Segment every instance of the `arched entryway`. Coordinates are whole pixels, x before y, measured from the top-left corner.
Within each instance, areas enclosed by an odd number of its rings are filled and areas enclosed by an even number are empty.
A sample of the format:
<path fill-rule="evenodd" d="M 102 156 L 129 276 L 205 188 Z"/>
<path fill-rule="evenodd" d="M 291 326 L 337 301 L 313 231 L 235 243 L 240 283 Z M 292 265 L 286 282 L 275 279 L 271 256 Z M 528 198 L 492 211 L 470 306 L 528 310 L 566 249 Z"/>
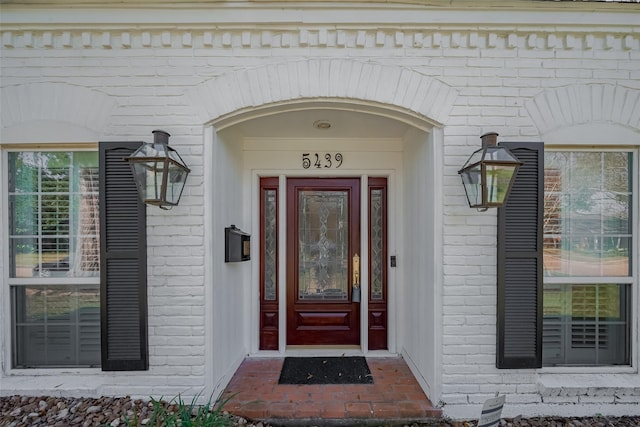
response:
<path fill-rule="evenodd" d="M 325 349 L 294 349 L 287 341 L 287 266 L 290 259 L 286 245 L 289 229 L 286 191 L 289 180 L 296 178 L 332 179 L 339 178 L 358 179 L 360 192 L 360 249 L 370 246 L 368 183 L 385 178 L 388 192 L 386 265 L 388 269 L 388 332 L 383 355 L 403 355 L 426 394 L 437 393 L 439 385 L 440 337 L 441 236 L 443 148 L 443 128 L 457 93 L 444 83 L 408 69 L 343 59 L 327 59 L 271 64 L 222 76 L 199 85 L 189 95 L 206 125 L 203 157 L 205 209 L 211 219 L 206 227 L 209 289 L 214 336 L 224 336 L 235 346 L 255 355 L 312 354 Z M 271 317 L 277 336 L 275 350 L 260 350 L 261 300 L 264 290 L 264 277 L 260 262 L 265 257 L 260 235 L 263 226 L 261 208 L 261 178 L 271 178 L 278 195 L 276 218 L 278 238 L 275 270 L 278 284 Z M 252 235 L 252 262 L 239 265 L 224 265 L 221 230 L 233 223 Z M 376 356 L 369 348 L 369 302 L 363 297 L 359 319 L 359 343 L 345 351 Z M 228 320 L 231 301 L 242 301 L 242 324 L 229 331 Z M 362 250 L 362 293 L 370 290 L 368 252 Z M 232 351 L 214 350 L 222 354 L 213 356 L 214 372 L 232 362 Z M 315 163 L 316 153 L 319 159 L 331 158 L 332 164 Z M 305 159 L 311 159 L 313 167 L 305 167 Z M 337 153 L 343 162 L 335 168 Z M 350 280 L 353 275 L 352 269 L 347 271 Z"/>
<path fill-rule="evenodd" d="M 436 127 L 420 128 L 380 113 L 377 107 L 367 112 L 367 103 L 354 103 L 347 109 L 342 101 L 320 107 L 310 100 L 289 111 L 280 111 L 243 121 L 215 132 L 216 153 L 241 168 L 239 196 L 226 185 L 218 186 L 243 214 L 234 216 L 230 207 L 218 205 L 219 213 L 252 235 L 252 263 L 245 265 L 223 266 L 220 271 L 246 284 L 248 349 L 251 357 L 244 360 L 222 397 L 235 396 L 229 410 L 253 418 L 275 419 L 280 417 L 337 419 L 387 417 L 404 420 L 437 417 L 440 413 L 429 398 L 437 380 L 437 371 L 429 372 L 437 357 L 433 346 L 422 353 L 422 346 L 432 346 L 438 327 L 436 309 L 427 305 L 433 301 L 438 254 L 436 228 L 438 208 L 433 201 L 437 196 L 441 130 Z M 327 386 L 315 385 L 303 389 L 277 384 L 283 356 L 365 355 L 374 379 L 374 385 L 333 385 L 334 393 L 327 393 Z M 377 191 L 384 191 L 384 232 L 385 252 L 383 260 L 386 271 L 381 304 L 374 305 L 373 256 L 370 250 L 376 232 L 372 199 Z M 335 257 L 334 265 L 344 266 L 345 287 L 337 286 L 335 280 L 324 290 L 321 285 L 323 249 L 329 258 Z M 360 260 L 361 301 L 354 302 L 353 289 L 356 255 Z M 415 331 L 419 322 L 420 342 L 412 340 L 407 331 Z M 344 255 L 339 259 L 341 231 L 347 235 L 342 239 Z M 375 332 L 383 332 L 380 344 L 375 342 Z M 273 246 L 267 251 L 266 228 Z M 229 181 L 217 174 L 220 183 Z M 264 345 L 267 332 L 271 341 Z M 231 166 L 226 173 L 236 174 Z M 312 282 L 305 288 L 300 282 Z M 283 390 L 290 390 L 284 399 Z"/>

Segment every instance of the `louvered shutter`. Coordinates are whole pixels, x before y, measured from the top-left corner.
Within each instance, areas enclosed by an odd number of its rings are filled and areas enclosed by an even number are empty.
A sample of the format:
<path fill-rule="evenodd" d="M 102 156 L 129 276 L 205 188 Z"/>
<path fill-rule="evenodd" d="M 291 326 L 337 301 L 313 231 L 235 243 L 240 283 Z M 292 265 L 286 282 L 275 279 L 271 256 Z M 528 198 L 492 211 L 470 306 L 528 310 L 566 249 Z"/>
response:
<path fill-rule="evenodd" d="M 519 170 L 510 195 L 504 207 L 498 209 L 498 260 L 497 345 L 497 368 L 539 368 L 542 362 L 542 226 L 544 191 L 544 169 L 543 144 L 535 142 L 503 142 L 499 144 L 508 147 L 518 159 L 524 163 Z"/>
<path fill-rule="evenodd" d="M 124 159 L 140 146 L 142 142 L 101 142 L 99 146 L 100 162 L 100 238 L 101 310 L 101 336 L 102 370 L 109 371 L 148 370 L 146 252 L 146 207 L 139 199 L 129 164 Z"/>

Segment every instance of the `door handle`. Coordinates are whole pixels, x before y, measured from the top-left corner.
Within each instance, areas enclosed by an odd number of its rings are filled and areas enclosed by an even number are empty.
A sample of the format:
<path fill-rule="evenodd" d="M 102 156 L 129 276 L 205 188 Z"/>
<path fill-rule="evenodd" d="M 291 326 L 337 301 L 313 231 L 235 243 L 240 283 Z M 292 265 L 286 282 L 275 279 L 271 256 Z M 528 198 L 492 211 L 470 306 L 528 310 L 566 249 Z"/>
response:
<path fill-rule="evenodd" d="M 353 285 L 354 287 L 359 286 L 360 282 L 360 258 L 357 253 L 356 253 L 353 258 L 352 264 L 353 276 Z"/>
<path fill-rule="evenodd" d="M 360 258 L 357 253 L 353 256 L 352 265 L 353 274 L 352 289 L 352 302 L 360 302 L 361 298 L 360 279 Z"/>

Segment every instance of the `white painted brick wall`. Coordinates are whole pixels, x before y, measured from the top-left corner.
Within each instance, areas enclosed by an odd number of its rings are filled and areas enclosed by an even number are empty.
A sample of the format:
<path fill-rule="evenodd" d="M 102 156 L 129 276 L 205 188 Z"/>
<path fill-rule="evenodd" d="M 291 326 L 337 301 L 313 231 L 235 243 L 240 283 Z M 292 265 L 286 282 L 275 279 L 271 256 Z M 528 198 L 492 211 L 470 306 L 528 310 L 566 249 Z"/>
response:
<path fill-rule="evenodd" d="M 145 385 L 139 392 L 169 395 L 205 387 L 207 341 L 205 320 L 204 239 L 202 124 L 218 116 L 242 108 L 304 96 L 362 97 L 401 105 L 445 124 L 443 263 L 442 372 L 441 398 L 452 415 L 456 406 L 479 405 L 496 392 L 509 393 L 508 403 L 526 409 L 544 403 L 552 413 L 554 404 L 580 404 L 640 403 L 637 389 L 626 388 L 619 394 L 613 388 L 591 395 L 576 390 L 541 395 L 535 373 L 495 369 L 495 212 L 478 213 L 467 208 L 456 171 L 479 145 L 479 134 L 496 129 L 504 140 L 537 140 L 542 131 L 601 119 L 636 129 L 640 128 L 640 61 L 638 28 L 556 28 L 552 25 L 509 26 L 509 31 L 488 24 L 467 30 L 431 24 L 423 27 L 398 25 L 394 28 L 284 27 L 280 30 L 217 28 L 176 29 L 168 28 L 113 30 L 109 28 L 71 28 L 52 31 L 21 25 L 2 31 L 2 127 L 8 127 L 27 120 L 48 119 L 77 122 L 102 131 L 107 138 L 149 139 L 149 128 L 169 128 L 187 164 L 194 169 L 180 206 L 163 216 L 149 210 L 149 318 L 151 370 L 139 376 Z M 114 375 L 102 390 L 116 394 L 131 393 L 128 376 Z M 590 112 L 576 107 L 586 102 L 595 107 Z M 225 84 L 210 84 L 218 76 Z"/>

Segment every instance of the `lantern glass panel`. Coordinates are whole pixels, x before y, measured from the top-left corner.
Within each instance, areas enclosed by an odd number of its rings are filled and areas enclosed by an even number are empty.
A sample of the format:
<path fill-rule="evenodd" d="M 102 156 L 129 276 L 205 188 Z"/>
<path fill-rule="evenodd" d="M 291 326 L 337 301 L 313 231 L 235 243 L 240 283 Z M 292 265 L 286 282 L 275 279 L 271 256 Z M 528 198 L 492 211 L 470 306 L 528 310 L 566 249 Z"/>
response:
<path fill-rule="evenodd" d="M 485 160 L 486 161 L 506 162 L 510 162 L 519 163 L 519 160 L 516 158 L 506 149 L 502 147 L 487 147 L 486 151 Z"/>
<path fill-rule="evenodd" d="M 164 200 L 163 193 L 163 181 L 166 171 L 166 160 L 162 161 L 149 162 L 153 165 L 153 169 L 151 170 L 147 179 L 147 184 L 150 190 L 154 191 L 152 193 L 148 193 L 150 199 L 161 201 Z"/>
<path fill-rule="evenodd" d="M 138 185 L 140 195 L 143 202 L 159 201 L 161 198 L 161 193 L 162 181 L 164 173 L 164 161 L 152 160 L 150 161 L 144 161 L 132 162 L 134 177 L 135 180 Z"/>
<path fill-rule="evenodd" d="M 187 173 L 182 165 L 169 161 L 168 164 L 168 175 L 166 193 L 166 201 L 171 204 L 178 204 L 180 198 L 186 181 Z"/>
<path fill-rule="evenodd" d="M 494 165 L 488 164 L 486 167 L 486 180 L 487 198 L 486 200 L 487 204 L 502 204 L 506 199 L 512 178 L 514 175 L 515 166 L 507 165 Z"/>
<path fill-rule="evenodd" d="M 145 187 L 147 170 L 144 164 L 140 162 L 131 162 L 131 169 L 133 174 L 134 180 L 138 190 L 138 194 L 143 202 L 147 197 L 147 188 Z"/>
<path fill-rule="evenodd" d="M 463 169 L 469 166 L 482 161 L 484 156 L 485 150 L 483 149 L 479 149 L 472 154 L 465 164 L 464 163 Z"/>
<path fill-rule="evenodd" d="M 470 206 L 476 206 L 482 204 L 482 192 L 481 173 L 481 169 L 480 164 L 477 164 L 472 167 L 465 170 L 461 174 L 464 186 Z"/>

